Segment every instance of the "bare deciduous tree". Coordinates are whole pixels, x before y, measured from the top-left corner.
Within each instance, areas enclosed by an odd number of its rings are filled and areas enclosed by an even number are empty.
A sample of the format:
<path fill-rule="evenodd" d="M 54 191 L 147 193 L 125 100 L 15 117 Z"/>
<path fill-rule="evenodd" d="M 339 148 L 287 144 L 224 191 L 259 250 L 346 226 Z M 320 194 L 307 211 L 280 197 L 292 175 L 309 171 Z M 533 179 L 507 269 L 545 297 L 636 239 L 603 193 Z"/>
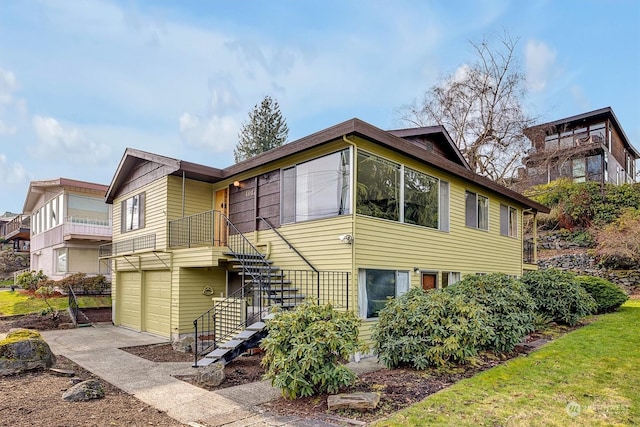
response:
<path fill-rule="evenodd" d="M 399 109 L 399 120 L 417 126 L 440 124 L 445 127 L 474 171 L 503 184 L 510 184 L 531 144 L 523 133 L 523 129 L 533 124 L 534 120 L 527 112 L 524 106 L 524 98 L 526 94 L 525 76 L 514 54 L 519 39 L 513 39 L 505 33 L 495 46 L 484 40 L 479 44 L 471 42 L 477 56 L 475 64 L 462 66 L 427 91 L 423 98 Z"/>

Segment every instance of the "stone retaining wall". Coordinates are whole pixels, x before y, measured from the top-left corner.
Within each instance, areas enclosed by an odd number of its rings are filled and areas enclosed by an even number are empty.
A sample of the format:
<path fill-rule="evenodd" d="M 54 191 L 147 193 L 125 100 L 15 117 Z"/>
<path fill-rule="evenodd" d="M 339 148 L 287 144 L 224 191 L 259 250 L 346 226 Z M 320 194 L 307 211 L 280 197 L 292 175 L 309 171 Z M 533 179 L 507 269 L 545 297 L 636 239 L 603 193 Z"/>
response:
<path fill-rule="evenodd" d="M 628 294 L 640 292 L 640 270 L 610 270 L 597 267 L 597 260 L 585 253 L 581 254 L 569 254 L 538 260 L 538 265 L 540 269 L 556 268 L 563 270 L 569 270 L 581 275 L 587 275 L 604 278 L 618 285 Z"/>
<path fill-rule="evenodd" d="M 0 252 L 0 279 L 9 278 L 13 278 L 13 272 L 29 268 L 29 253 L 15 253 L 12 249 L 8 249 Z"/>

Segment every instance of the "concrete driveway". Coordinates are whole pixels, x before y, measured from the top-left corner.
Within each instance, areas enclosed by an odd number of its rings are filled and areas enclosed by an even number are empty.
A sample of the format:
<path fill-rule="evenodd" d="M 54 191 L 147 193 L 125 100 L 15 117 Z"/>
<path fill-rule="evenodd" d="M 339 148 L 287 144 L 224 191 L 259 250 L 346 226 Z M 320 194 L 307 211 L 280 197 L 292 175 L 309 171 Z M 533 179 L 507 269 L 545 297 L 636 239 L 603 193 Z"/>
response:
<path fill-rule="evenodd" d="M 55 354 L 64 356 L 108 382 L 183 423 L 194 426 L 221 426 L 226 425 L 235 427 L 252 426 L 302 426 L 313 427 L 336 426 L 325 422 L 294 417 L 282 417 L 261 413 L 256 406 L 279 397 L 281 393 L 266 381 L 227 388 L 217 391 L 208 391 L 177 379 L 172 376 L 194 374 L 190 362 L 170 362 L 166 363 L 152 362 L 119 349 L 124 347 L 163 343 L 168 340 L 145 333 L 136 332 L 107 324 L 97 324 L 92 327 L 40 332 Z M 373 358 L 349 365 L 357 372 L 379 369 L 380 365 Z"/>

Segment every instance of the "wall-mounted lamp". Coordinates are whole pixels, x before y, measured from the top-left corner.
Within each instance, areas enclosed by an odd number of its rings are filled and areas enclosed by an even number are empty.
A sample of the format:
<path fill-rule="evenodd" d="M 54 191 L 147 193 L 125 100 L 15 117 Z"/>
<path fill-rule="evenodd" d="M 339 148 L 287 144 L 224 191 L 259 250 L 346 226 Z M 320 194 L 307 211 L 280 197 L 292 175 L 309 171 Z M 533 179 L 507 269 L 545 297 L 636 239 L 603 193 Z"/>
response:
<path fill-rule="evenodd" d="M 418 273 L 420 270 L 420 268 L 418 267 L 414 267 L 414 273 Z"/>
<path fill-rule="evenodd" d="M 353 236 L 350 234 L 344 234 L 346 235 L 341 235 L 339 236 L 339 240 L 343 243 L 348 244 L 352 244 L 354 240 Z"/>
<path fill-rule="evenodd" d="M 240 187 L 241 185 L 240 181 L 234 181 L 233 184 L 234 187 Z"/>

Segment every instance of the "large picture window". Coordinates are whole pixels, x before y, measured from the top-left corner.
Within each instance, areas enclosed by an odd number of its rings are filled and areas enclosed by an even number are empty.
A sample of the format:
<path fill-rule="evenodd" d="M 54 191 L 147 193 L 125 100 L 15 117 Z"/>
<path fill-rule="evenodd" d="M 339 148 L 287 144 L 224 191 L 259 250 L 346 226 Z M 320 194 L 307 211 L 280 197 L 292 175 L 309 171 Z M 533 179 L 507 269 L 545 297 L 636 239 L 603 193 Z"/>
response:
<path fill-rule="evenodd" d="M 410 224 L 414 224 L 432 228 L 438 228 L 439 201 L 438 192 L 438 181 L 437 179 L 422 173 L 405 167 L 404 180 L 404 222 Z"/>
<path fill-rule="evenodd" d="M 400 191 L 401 167 L 400 165 L 366 153 L 358 152 L 358 164 L 356 198 L 356 213 L 379 218 L 400 221 Z"/>
<path fill-rule="evenodd" d="M 466 191 L 466 210 L 465 214 L 466 220 L 466 226 L 476 228 L 483 230 L 488 230 L 489 201 L 488 198 L 473 192 Z"/>
<path fill-rule="evenodd" d="M 123 201 L 121 205 L 122 227 L 123 232 L 131 231 L 144 228 L 144 193 L 140 193 Z"/>
<path fill-rule="evenodd" d="M 364 152 L 358 152 L 358 164 L 356 198 L 356 213 L 363 215 L 448 231 L 449 227 L 449 184 L 424 173 Z"/>
<path fill-rule="evenodd" d="M 362 269 L 359 273 L 359 301 L 360 313 L 363 318 L 377 318 L 381 309 L 384 307 L 390 297 L 393 298 L 407 292 L 409 288 L 409 271 L 403 271 L 372 269 Z"/>
<path fill-rule="evenodd" d="M 350 213 L 350 153 L 348 149 L 331 154 L 282 170 L 282 223 L 297 222 L 348 214 Z"/>

